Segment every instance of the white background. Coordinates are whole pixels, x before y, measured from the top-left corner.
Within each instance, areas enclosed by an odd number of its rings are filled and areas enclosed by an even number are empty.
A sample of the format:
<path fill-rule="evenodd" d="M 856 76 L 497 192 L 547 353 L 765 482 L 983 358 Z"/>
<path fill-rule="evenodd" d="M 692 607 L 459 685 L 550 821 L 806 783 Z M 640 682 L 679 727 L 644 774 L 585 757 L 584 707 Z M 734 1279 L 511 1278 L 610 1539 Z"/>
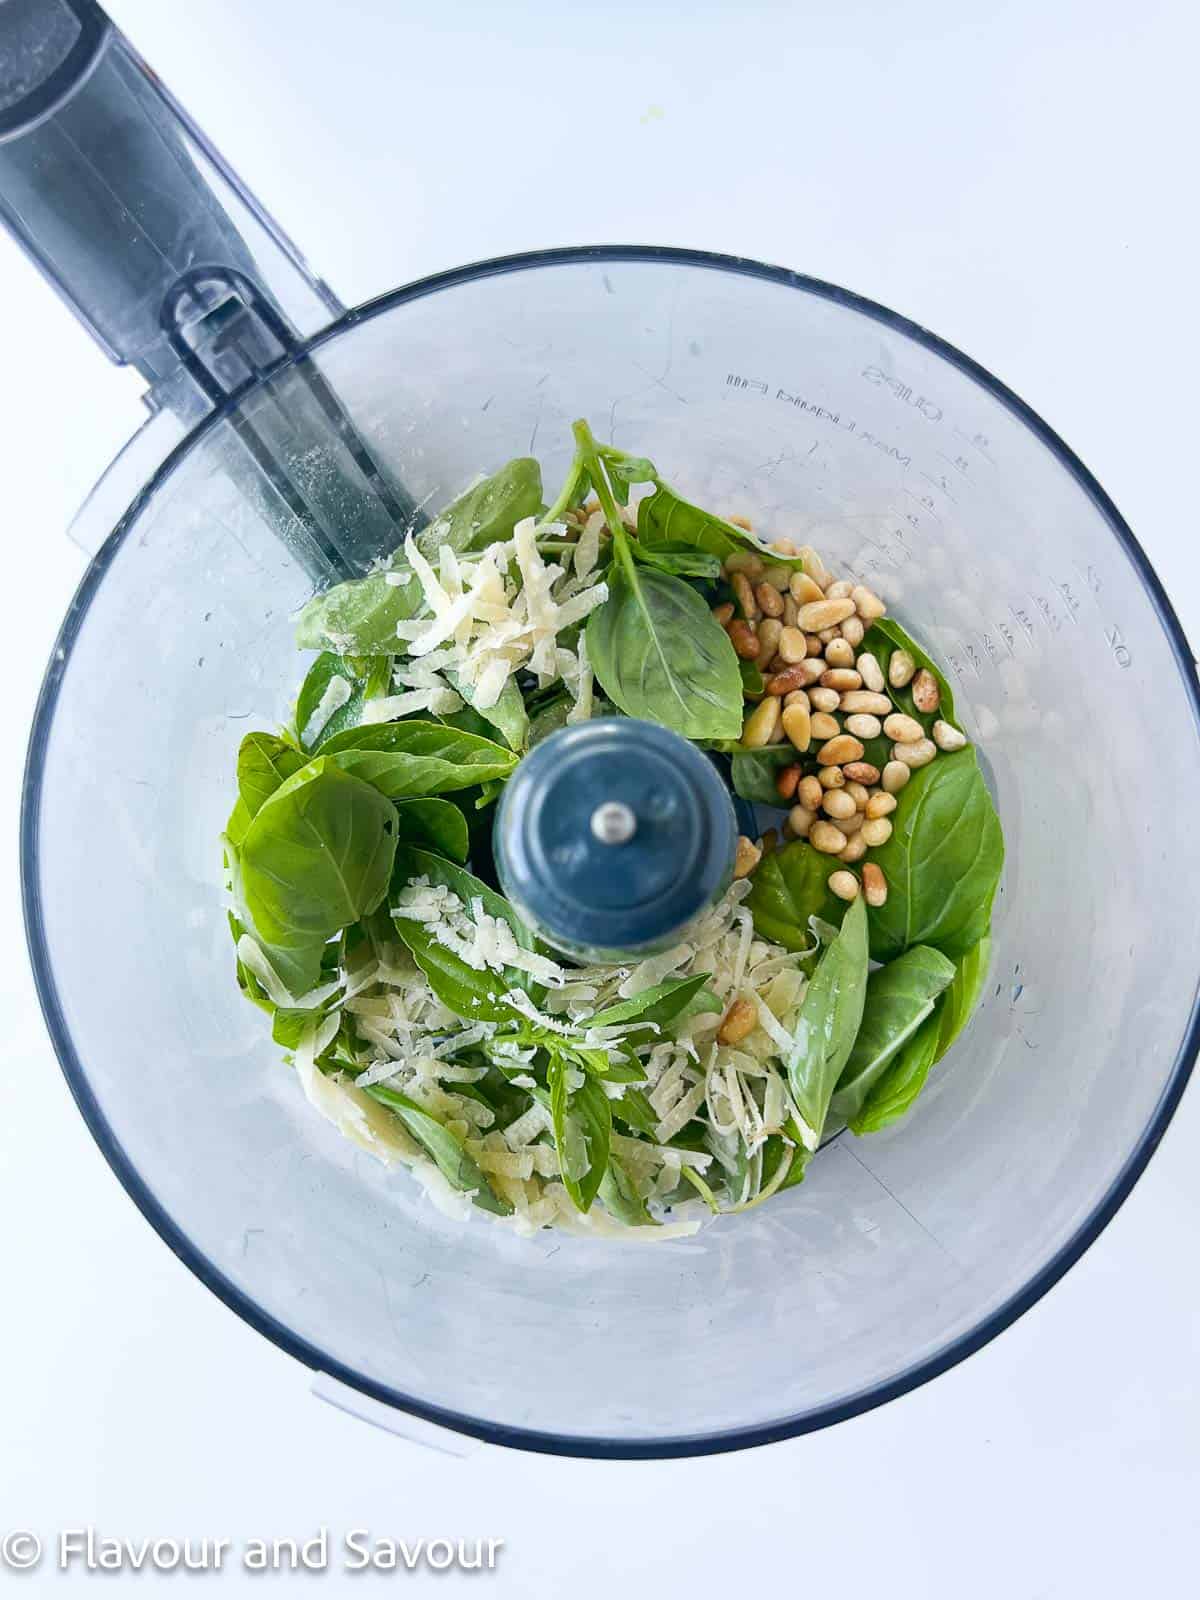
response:
<path fill-rule="evenodd" d="M 928 324 L 998 373 L 1059 430 L 1105 483 L 1146 547 L 1194 639 L 1200 639 L 1195 470 L 1197 450 L 1196 10 L 1189 0 L 926 0 L 727 5 L 674 1 L 414 5 L 411 0 L 111 0 L 114 15 L 347 302 L 456 262 L 534 246 L 604 240 L 676 243 L 747 254 L 843 283 Z M 24 738 L 44 660 L 83 563 L 62 533 L 74 507 L 139 415 L 130 376 L 109 368 L 17 253 L 0 239 L 0 332 L 3 344 L 6 727 L 0 825 L 10 842 L 0 882 L 0 1208 L 2 1224 L 0 1528 L 94 1524 L 111 1534 L 307 1535 L 322 1524 L 398 1534 L 493 1533 L 508 1542 L 489 1592 L 528 1597 L 608 1593 L 615 1574 L 657 1596 L 875 1589 L 901 1598 L 1193 1594 L 1200 1423 L 1200 1098 L 1189 1094 L 1147 1174 L 1103 1239 L 1042 1303 L 982 1353 L 912 1396 L 830 1431 L 760 1451 L 674 1464 L 572 1463 L 487 1449 L 457 1462 L 372 1430 L 308 1397 L 307 1374 L 220 1307 L 153 1235 L 111 1176 L 70 1103 L 36 1011 L 19 922 L 15 840 Z"/>

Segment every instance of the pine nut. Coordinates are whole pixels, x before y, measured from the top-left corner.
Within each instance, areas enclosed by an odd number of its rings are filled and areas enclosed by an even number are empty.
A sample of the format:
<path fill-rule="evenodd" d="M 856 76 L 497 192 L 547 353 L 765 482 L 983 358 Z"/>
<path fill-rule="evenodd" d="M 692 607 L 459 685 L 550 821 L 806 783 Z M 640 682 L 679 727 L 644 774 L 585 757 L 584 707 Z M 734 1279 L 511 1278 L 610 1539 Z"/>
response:
<path fill-rule="evenodd" d="M 734 1045 L 740 1043 L 750 1035 L 758 1025 L 758 1011 L 756 1003 L 745 998 L 738 998 L 730 1007 L 718 1030 L 717 1037 L 719 1042 L 726 1045 Z"/>
<path fill-rule="evenodd" d="M 827 645 L 840 636 L 839 628 L 835 626 L 822 629 L 815 635 L 823 650 Z"/>
<path fill-rule="evenodd" d="M 848 839 L 856 835 L 865 822 L 865 814 L 856 809 L 850 816 L 839 820 L 838 825 Z"/>
<path fill-rule="evenodd" d="M 788 692 L 784 698 L 784 706 L 796 704 L 801 705 L 806 709 L 810 709 L 810 696 L 804 689 L 797 689 Z"/>
<path fill-rule="evenodd" d="M 810 712 L 800 704 L 784 707 L 781 720 L 783 731 L 796 749 L 803 754 L 809 749 L 812 737 Z M 770 703 L 778 705 L 778 700 L 772 699 Z"/>
<path fill-rule="evenodd" d="M 789 696 L 796 692 L 802 692 L 806 679 L 802 673 L 802 664 L 791 666 L 771 675 L 765 684 L 766 693 L 778 697 Z"/>
<path fill-rule="evenodd" d="M 900 791 L 908 782 L 911 775 L 909 766 L 894 759 L 885 764 L 881 777 L 881 782 L 885 792 L 894 795 Z"/>
<path fill-rule="evenodd" d="M 724 561 L 724 571 L 732 578 L 733 574 L 741 573 L 755 580 L 761 577 L 764 567 L 761 557 L 757 553 L 746 550 L 738 550 L 731 553 Z"/>
<path fill-rule="evenodd" d="M 757 634 L 759 649 L 757 660 L 760 669 L 765 669 L 774 658 L 777 652 L 779 638 L 782 631 L 782 623 L 776 618 L 768 616 L 758 624 Z"/>
<path fill-rule="evenodd" d="M 816 811 L 803 805 L 794 805 L 788 813 L 788 824 L 796 838 L 808 838 L 811 827 L 816 818 Z"/>
<path fill-rule="evenodd" d="M 844 580 L 837 580 L 826 587 L 824 597 L 829 600 L 836 600 L 848 598 L 852 595 L 854 586 L 851 582 Z"/>
<path fill-rule="evenodd" d="M 831 668 L 851 668 L 856 663 L 852 647 L 840 635 L 827 646 L 824 652 L 827 663 Z"/>
<path fill-rule="evenodd" d="M 794 797 L 802 775 L 802 769 L 799 764 L 792 764 L 780 769 L 775 778 L 775 789 L 781 800 L 791 802 Z"/>
<path fill-rule="evenodd" d="M 850 598 L 834 600 L 824 600 L 800 605 L 798 621 L 798 625 L 807 632 L 819 632 L 824 629 L 835 627 L 854 612 L 854 604 Z"/>
<path fill-rule="evenodd" d="M 764 580 L 758 583 L 754 590 L 754 597 L 763 615 L 772 618 L 782 617 L 783 609 L 783 603 L 780 593 L 768 582 Z"/>
<path fill-rule="evenodd" d="M 844 787 L 846 781 L 843 770 L 837 766 L 824 766 L 819 769 L 817 776 L 823 791 Z"/>
<path fill-rule="evenodd" d="M 854 798 L 843 788 L 826 791 L 823 798 L 822 808 L 826 814 L 835 820 L 839 820 L 851 817 L 856 814 L 857 808 Z"/>
<path fill-rule="evenodd" d="M 898 649 L 891 655 L 888 665 L 888 681 L 893 688 L 903 688 L 910 683 L 916 671 L 916 664 L 911 654 L 903 649 Z"/>
<path fill-rule="evenodd" d="M 804 675 L 802 681 L 807 684 L 813 684 L 818 682 L 826 668 L 822 657 L 809 657 L 799 664 Z"/>
<path fill-rule="evenodd" d="M 932 734 L 935 744 L 942 750 L 948 752 L 958 750 L 964 747 L 967 742 L 965 735 L 950 724 L 942 720 L 938 720 L 933 725 Z"/>
<path fill-rule="evenodd" d="M 864 652 L 859 655 L 855 664 L 863 681 L 864 687 L 876 693 L 882 693 L 885 688 L 885 681 L 882 669 L 876 657 L 871 652 Z"/>
<path fill-rule="evenodd" d="M 787 742 L 787 736 L 784 730 L 781 717 L 773 734 L 770 742 L 775 745 L 781 744 Z M 775 697 L 774 703 L 779 707 L 782 713 L 782 701 Z"/>
<path fill-rule="evenodd" d="M 799 553 L 792 540 L 783 537 L 772 541 L 771 548 L 783 556 L 794 557 Z"/>
<path fill-rule="evenodd" d="M 869 797 L 866 809 L 866 815 L 868 819 L 873 820 L 887 816 L 896 809 L 897 803 L 896 796 L 891 793 L 877 791 Z"/>
<path fill-rule="evenodd" d="M 798 605 L 794 598 L 789 594 L 784 599 L 784 608 L 783 619 L 785 626 L 795 627 L 798 614 Z"/>
<path fill-rule="evenodd" d="M 800 552 L 804 570 L 822 590 L 832 579 L 832 575 L 828 570 L 819 554 L 811 546 L 802 546 Z"/>
<path fill-rule="evenodd" d="M 886 605 L 873 591 L 861 585 L 855 587 L 852 592 L 852 597 L 857 614 L 865 621 L 870 622 L 886 614 Z"/>
<path fill-rule="evenodd" d="M 830 668 L 822 675 L 821 682 L 822 686 L 835 689 L 842 693 L 860 690 L 862 681 L 858 672 L 850 668 Z"/>
<path fill-rule="evenodd" d="M 852 777 L 848 767 L 844 766 L 843 772 L 847 779 L 844 792 L 853 799 L 857 810 L 864 811 L 868 800 L 868 790 L 862 782 Z M 858 767 L 858 763 L 853 763 L 849 766 Z"/>
<path fill-rule="evenodd" d="M 839 693 L 830 687 L 812 687 L 808 694 L 813 707 L 819 711 L 831 713 L 838 709 L 840 701 Z"/>
<path fill-rule="evenodd" d="M 818 779 L 813 774 L 803 778 L 798 786 L 797 797 L 799 804 L 815 812 L 820 808 L 824 791 Z"/>
<path fill-rule="evenodd" d="M 818 819 L 810 826 L 809 843 L 817 850 L 822 853 L 835 855 L 845 849 L 847 841 L 846 836 L 833 823 Z"/>
<path fill-rule="evenodd" d="M 873 848 L 885 844 L 892 834 L 893 826 L 889 818 L 883 817 L 868 820 L 864 822 L 861 832 L 863 838 L 869 847 Z"/>
<path fill-rule="evenodd" d="M 791 595 L 800 606 L 824 600 L 824 593 L 813 578 L 803 571 L 791 573 L 789 586 Z"/>
<path fill-rule="evenodd" d="M 841 696 L 841 708 L 844 712 L 869 714 L 879 717 L 886 717 L 892 711 L 892 704 L 887 695 L 876 693 L 865 689 L 848 691 Z"/>
<path fill-rule="evenodd" d="M 918 741 L 897 743 L 892 746 L 893 759 L 902 763 L 911 769 L 915 769 L 925 766 L 935 758 L 937 750 L 932 741 L 924 738 Z"/>
<path fill-rule="evenodd" d="M 732 603 L 726 602 L 712 608 L 712 615 L 721 627 L 725 627 L 734 618 L 734 607 Z"/>
<path fill-rule="evenodd" d="M 742 733 L 742 745 L 747 748 L 761 748 L 771 743 L 780 724 L 780 701 L 776 698 L 768 697 L 763 699 L 745 720 Z"/>
<path fill-rule="evenodd" d="M 784 565 L 769 563 L 765 567 L 763 581 L 770 585 L 780 597 L 789 592 L 791 569 Z"/>
<path fill-rule="evenodd" d="M 740 619 L 729 623 L 727 631 L 737 654 L 741 659 L 756 660 L 759 653 L 759 642 L 754 627 L 748 622 Z"/>
<path fill-rule="evenodd" d="M 883 729 L 886 736 L 895 742 L 908 743 L 919 741 L 925 737 L 924 727 L 915 719 L 902 713 L 893 713 L 884 720 Z"/>
<path fill-rule="evenodd" d="M 856 650 L 863 642 L 866 630 L 863 622 L 859 617 L 854 616 L 845 620 L 840 626 L 840 635 Z"/>
<path fill-rule="evenodd" d="M 879 782 L 879 769 L 872 764 L 865 761 L 844 764 L 843 769 L 847 777 L 847 781 L 862 785 L 866 789 L 871 789 Z"/>
<path fill-rule="evenodd" d="M 737 526 L 748 532 L 752 532 L 752 523 L 748 518 L 740 514 L 729 516 L 726 520 L 733 525 Z"/>
<path fill-rule="evenodd" d="M 802 632 L 798 628 L 782 627 L 778 645 L 779 653 L 785 662 L 790 664 L 802 661 L 807 657 L 806 641 Z"/>
<path fill-rule="evenodd" d="M 732 575 L 731 585 L 739 612 L 746 621 L 757 621 L 760 614 L 751 582 L 744 572 L 737 571 Z"/>
<path fill-rule="evenodd" d="M 862 743 L 850 735 L 840 734 L 829 739 L 818 752 L 818 759 L 825 766 L 841 766 L 848 762 L 857 762 L 863 758 L 864 752 Z"/>
<path fill-rule="evenodd" d="M 823 657 L 824 649 L 824 645 L 820 637 L 815 634 L 805 635 L 806 641 L 807 653 L 809 657 L 818 658 Z"/>
<path fill-rule="evenodd" d="M 828 887 L 833 894 L 844 901 L 850 902 L 857 898 L 859 887 L 858 879 L 851 872 L 838 870 L 830 874 L 828 881 Z"/>
<path fill-rule="evenodd" d="M 747 877 L 759 863 L 762 855 L 761 847 L 744 835 L 739 835 L 736 842 L 733 876 L 735 880 Z"/>
<path fill-rule="evenodd" d="M 881 722 L 877 716 L 864 713 L 857 713 L 846 717 L 845 726 L 847 732 L 862 740 L 869 740 L 879 737 L 881 733 Z"/>
<path fill-rule="evenodd" d="M 888 887 L 885 875 L 876 863 L 867 863 L 862 870 L 862 880 L 864 893 L 867 904 L 872 907 L 880 907 L 885 904 L 888 896 Z"/>
<path fill-rule="evenodd" d="M 852 864 L 861 860 L 867 851 L 867 845 L 862 839 L 861 830 L 849 837 L 845 849 L 839 853 L 838 859 L 845 863 Z"/>
<path fill-rule="evenodd" d="M 812 715 L 812 737 L 823 741 L 833 739 L 840 734 L 840 726 L 834 716 L 819 712 Z"/>
<path fill-rule="evenodd" d="M 922 668 L 915 675 L 911 684 L 911 691 L 914 703 L 918 710 L 927 714 L 936 711 L 940 704 L 940 689 L 936 678 L 928 669 Z"/>

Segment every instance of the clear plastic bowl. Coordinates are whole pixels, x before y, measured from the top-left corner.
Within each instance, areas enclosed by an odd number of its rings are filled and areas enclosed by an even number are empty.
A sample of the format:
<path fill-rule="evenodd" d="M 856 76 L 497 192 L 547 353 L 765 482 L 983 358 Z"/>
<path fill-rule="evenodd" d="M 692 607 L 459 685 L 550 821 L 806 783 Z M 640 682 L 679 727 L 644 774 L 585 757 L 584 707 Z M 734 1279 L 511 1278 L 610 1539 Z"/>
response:
<path fill-rule="evenodd" d="M 234 751 L 245 730 L 284 718 L 302 667 L 288 621 L 310 583 L 237 483 L 236 418 L 270 412 L 286 371 L 205 422 L 156 474 L 100 550 L 67 617 L 34 728 L 23 825 L 30 944 L 49 1027 L 79 1105 L 119 1177 L 162 1236 L 232 1308 L 301 1360 L 390 1405 L 494 1442 L 580 1455 L 655 1456 L 734 1448 L 821 1427 L 904 1392 L 977 1349 L 1044 1293 L 1111 1219 L 1160 1138 L 1196 1056 L 1200 841 L 1189 800 L 1200 788 L 1196 671 L 1176 618 L 1142 552 L 1102 489 L 1059 439 L 996 379 L 919 327 L 836 288 L 753 263 L 664 250 L 601 248 L 491 262 L 414 285 L 347 316 L 309 348 L 379 458 L 418 497 L 444 498 L 510 456 L 538 453 L 550 480 L 567 465 L 574 416 L 640 453 L 705 503 L 806 543 L 872 584 L 947 666 L 966 726 L 985 751 L 1008 841 L 991 976 L 981 1010 L 905 1122 L 881 1135 L 833 1142 L 797 1190 L 684 1241 L 637 1247 L 548 1233 L 528 1242 L 479 1220 L 460 1228 L 430 1208 L 403 1171 L 379 1167 L 315 1117 L 232 975 L 217 839 L 230 806 Z"/>

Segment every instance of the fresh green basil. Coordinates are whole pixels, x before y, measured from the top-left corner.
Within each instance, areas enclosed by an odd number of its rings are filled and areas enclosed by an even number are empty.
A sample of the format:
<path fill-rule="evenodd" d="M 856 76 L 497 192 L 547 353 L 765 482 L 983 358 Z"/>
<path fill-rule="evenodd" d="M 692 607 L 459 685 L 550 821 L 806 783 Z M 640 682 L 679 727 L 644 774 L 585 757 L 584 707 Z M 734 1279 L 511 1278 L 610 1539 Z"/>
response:
<path fill-rule="evenodd" d="M 919 721 L 928 734 L 936 720 L 943 720 L 957 727 L 952 689 L 941 669 L 914 639 L 893 619 L 886 617 L 874 621 L 864 638 L 862 649 L 874 655 L 883 670 L 887 692 L 898 710 Z M 933 674 L 939 686 L 940 700 L 938 709 L 931 713 L 922 712 L 916 707 L 910 684 L 902 688 L 894 688 L 888 679 L 888 668 L 891 657 L 897 649 L 904 649 L 913 657 L 918 669 L 925 668 Z"/>
<path fill-rule="evenodd" d="M 344 772 L 326 758 L 318 758 L 289 777 L 260 808 L 248 828 L 240 852 L 240 895 L 254 930 L 287 987 L 296 995 L 313 986 L 318 975 L 323 944 L 334 934 L 373 911 L 386 893 L 396 848 L 396 810 L 375 788 Z"/>
<path fill-rule="evenodd" d="M 828 888 L 828 877 L 842 865 L 835 858 L 818 852 L 804 841 L 796 840 L 762 858 L 753 875 L 751 892 L 746 901 L 759 936 L 792 951 L 806 953 L 814 949 L 815 939 L 809 920 L 814 917 L 835 926 L 842 921 L 846 906 Z"/>
<path fill-rule="evenodd" d="M 283 740 L 262 732 L 247 734 L 239 748 L 237 762 L 237 775 L 239 799 L 244 809 L 246 826 L 283 783 L 306 764 L 306 756 Z"/>
<path fill-rule="evenodd" d="M 410 918 L 395 917 L 396 930 L 444 1004 L 465 1020 L 514 1022 L 526 1027 L 528 1018 L 503 997 L 518 988 L 538 999 L 543 991 L 526 972 L 506 966 L 498 973 L 488 969 L 478 970 L 436 940 L 423 924 Z M 487 915 L 506 921 L 520 947 L 533 952 L 541 947 L 508 902 L 465 869 L 428 852 L 408 845 L 399 845 L 395 854 L 393 894 L 418 877 L 448 888 L 461 900 L 466 915 L 473 918 L 476 901 Z"/>
<path fill-rule="evenodd" d="M 590 614 L 587 625 L 588 658 L 606 695 L 627 715 L 653 720 L 692 739 L 736 738 L 741 730 L 743 695 L 736 654 L 730 640 L 697 592 L 683 580 L 626 559 L 613 566 L 607 600 Z"/>
<path fill-rule="evenodd" d="M 495 705 L 481 711 L 475 710 L 472 699 L 473 689 L 454 676 L 455 688 L 483 723 L 499 732 L 508 748 L 518 754 L 523 753 L 529 741 L 530 718 L 515 678 L 509 677 Z"/>
<path fill-rule="evenodd" d="M 732 752 L 731 771 L 732 785 L 736 794 L 753 803 L 779 808 L 782 804 L 776 785 L 776 778 L 783 768 L 796 762 L 796 752 L 790 744 L 742 750 L 736 747 Z"/>
<path fill-rule="evenodd" d="M 577 1209 L 586 1214 L 599 1191 L 610 1159 L 612 1108 L 602 1085 L 586 1073 L 580 1086 L 571 1087 L 572 1064 L 560 1055 L 553 1055 L 549 1067 L 550 1105 L 555 1141 L 563 1184 Z"/>
<path fill-rule="evenodd" d="M 689 502 L 660 478 L 654 477 L 655 492 L 638 503 L 637 529 L 639 538 L 645 546 L 684 544 L 706 551 L 723 562 L 734 552 L 751 551 L 767 562 L 795 569 L 802 569 L 802 558 L 785 556 L 767 548 L 751 534 L 734 524 Z"/>
<path fill-rule="evenodd" d="M 721 560 L 716 556 L 689 544 L 661 543 L 644 544 L 636 539 L 629 542 L 636 559 L 657 569 L 676 576 L 714 582 L 721 576 Z"/>
<path fill-rule="evenodd" d="M 848 1121 L 851 1131 L 858 1135 L 878 1131 L 904 1116 L 920 1094 L 936 1055 L 940 1019 L 936 1011 L 925 1019 L 889 1060 L 882 1074 L 869 1091 L 860 1111 Z"/>
<path fill-rule="evenodd" d="M 611 1156 L 599 1186 L 599 1195 L 609 1213 L 618 1221 L 628 1226 L 659 1226 L 650 1214 L 625 1168 L 616 1156 Z"/>
<path fill-rule="evenodd" d="M 895 1054 L 933 1013 L 936 999 L 954 978 L 954 964 L 934 949 L 918 945 L 869 976 L 860 1029 L 837 1082 L 830 1109 L 833 1116 L 851 1124 L 859 1116 L 873 1087 L 879 1082 Z"/>
<path fill-rule="evenodd" d="M 436 569 L 441 550 L 446 547 L 459 555 L 481 551 L 491 544 L 510 539 L 515 525 L 526 518 L 538 516 L 542 506 L 542 481 L 539 463 L 534 458 L 514 458 L 494 474 L 481 480 L 456 499 L 416 536 L 417 548 Z"/>
<path fill-rule="evenodd" d="M 394 558 L 391 567 L 340 584 L 310 599 L 297 616 L 295 638 L 298 647 L 355 656 L 393 655 L 399 652 L 397 624 L 417 617 L 424 606 L 424 592 L 418 579 L 402 559 Z"/>
<path fill-rule="evenodd" d="M 510 775 L 516 763 L 517 755 L 498 744 L 444 724 L 412 720 L 353 728 L 330 739 L 322 748 L 322 755 L 392 798 L 410 798 L 451 792 Z"/>
<path fill-rule="evenodd" d="M 945 1055 L 969 1021 L 977 1005 L 985 983 L 990 962 L 991 942 L 990 931 L 958 960 L 954 977 L 939 1003 L 939 1027 L 934 1062 L 940 1061 Z"/>
<path fill-rule="evenodd" d="M 764 679 L 761 671 L 755 662 L 739 658 L 739 670 L 742 681 L 744 695 L 761 696 L 764 691 Z"/>
<path fill-rule="evenodd" d="M 452 803 L 434 798 L 418 798 L 397 801 L 398 838 L 401 843 L 426 849 L 460 864 L 466 864 L 470 847 L 468 826 L 462 812 Z"/>
<path fill-rule="evenodd" d="M 954 960 L 963 955 L 987 933 L 993 900 L 1003 866 L 1004 848 L 1000 824 L 972 747 L 941 756 L 915 772 L 899 796 L 892 836 L 871 857 L 887 877 L 888 901 L 870 912 L 871 955 L 884 962 L 917 944 L 930 945 Z"/>
<path fill-rule="evenodd" d="M 456 1190 L 471 1194 L 476 1205 L 496 1215 L 511 1215 L 512 1206 L 496 1195 L 485 1175 L 460 1141 L 425 1109 L 398 1091 L 377 1083 L 367 1087 L 364 1092 L 395 1115 L 433 1160 L 439 1171 Z"/>
<path fill-rule="evenodd" d="M 822 954 L 801 1004 L 794 1033 L 794 1044 L 785 1063 L 795 1105 L 810 1129 L 809 1149 L 820 1140 L 836 1085 L 849 1058 L 862 1022 L 868 971 L 867 926 L 864 901 L 861 896 L 848 905 L 839 932 Z"/>
<path fill-rule="evenodd" d="M 647 1026 L 664 1027 L 677 1019 L 697 996 L 704 992 L 710 974 L 703 973 L 686 978 L 667 980 L 628 999 L 596 1013 L 590 1020 L 590 1027 L 607 1027 L 636 1021 Z"/>
<path fill-rule="evenodd" d="M 634 1087 L 626 1089 L 623 1094 L 610 1102 L 613 1116 L 627 1125 L 632 1132 L 639 1133 L 652 1141 L 657 1141 L 658 1118 L 643 1090 Z"/>

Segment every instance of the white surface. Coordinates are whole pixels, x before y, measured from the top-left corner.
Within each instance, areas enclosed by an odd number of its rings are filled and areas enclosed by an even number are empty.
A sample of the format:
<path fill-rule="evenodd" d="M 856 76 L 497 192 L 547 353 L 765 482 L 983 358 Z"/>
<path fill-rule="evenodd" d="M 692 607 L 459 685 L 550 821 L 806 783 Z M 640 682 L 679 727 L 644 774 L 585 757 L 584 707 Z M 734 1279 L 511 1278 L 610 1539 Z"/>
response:
<path fill-rule="evenodd" d="M 611 239 L 687 244 L 749 254 L 841 282 L 925 322 L 997 372 L 1066 436 L 1114 496 L 1147 549 L 1194 639 L 1200 639 L 1195 501 L 1195 9 L 1184 0 L 1014 0 L 1003 6 L 873 0 L 732 7 L 608 4 L 508 8 L 467 4 L 202 0 L 190 6 L 113 0 L 113 13 L 347 301 L 458 261 L 541 245 Z M 1177 1593 L 1193 1555 L 1200 1408 L 1199 1099 L 1190 1093 L 1140 1186 L 1102 1239 L 1040 1306 L 968 1363 L 897 1403 L 824 1433 L 756 1452 L 676 1464 L 571 1463 L 486 1449 L 461 1462 L 401 1442 L 310 1398 L 306 1373 L 235 1319 L 166 1251 L 116 1184 L 76 1114 L 46 1042 L 27 974 L 11 845 L 0 884 L 0 1064 L 7 1090 L 0 1130 L 0 1200 L 6 1220 L 0 1362 L 7 1377 L 0 1462 L 0 1522 L 42 1533 L 90 1522 L 111 1535 L 282 1535 L 367 1527 L 377 1534 L 502 1536 L 507 1544 L 488 1591 L 528 1598 L 607 1593 L 610 1569 L 638 1574 L 636 1593 L 698 1596 L 797 1583 L 938 1599 Z M 91 481 L 138 416 L 126 375 L 109 370 L 14 251 L 0 240 L 0 312 L 8 389 L 5 464 L 7 749 L 0 826 L 14 839 L 23 741 L 44 660 L 82 564 L 61 531 Z M 233 1570 L 208 1582 L 235 1589 L 256 1581 Z"/>

